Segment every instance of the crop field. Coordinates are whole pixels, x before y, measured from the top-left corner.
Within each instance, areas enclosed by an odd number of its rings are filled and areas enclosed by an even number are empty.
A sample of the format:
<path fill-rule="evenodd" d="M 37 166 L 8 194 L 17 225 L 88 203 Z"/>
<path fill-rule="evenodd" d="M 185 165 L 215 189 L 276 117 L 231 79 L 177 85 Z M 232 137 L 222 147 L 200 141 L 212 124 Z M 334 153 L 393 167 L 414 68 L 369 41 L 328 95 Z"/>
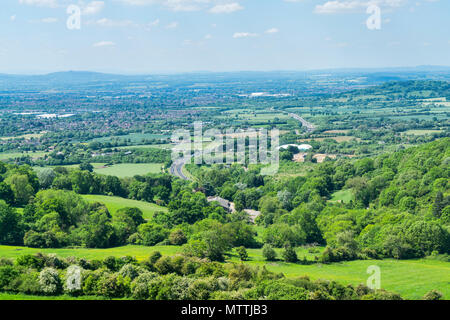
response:
<path fill-rule="evenodd" d="M 367 268 L 373 265 L 378 266 L 381 271 L 381 288 L 401 294 L 406 299 L 420 299 L 424 294 L 432 289 L 436 289 L 443 293 L 444 298 L 450 298 L 450 263 L 431 259 L 395 260 L 391 259 L 381 260 L 361 260 L 328 264 L 310 264 L 288 263 L 280 261 L 266 262 L 263 258 L 261 249 L 248 249 L 249 260 L 244 263 L 254 266 L 264 267 L 273 272 L 282 273 L 287 277 L 309 276 L 312 280 L 321 279 L 334 280 L 343 284 L 350 284 L 357 285 L 361 283 L 366 283 L 368 277 Z M 173 255 L 182 251 L 180 246 L 159 246 L 149 247 L 130 245 L 121 247 L 105 249 L 39 249 L 10 246 L 0 246 L 0 256 L 8 258 L 15 258 L 21 255 L 32 254 L 39 252 L 56 254 L 62 257 L 74 256 L 89 259 L 103 259 L 109 256 L 121 257 L 126 255 L 134 257 L 140 261 L 144 260 L 153 252 L 158 251 L 165 255 Z M 307 248 L 297 248 L 297 254 L 301 260 L 305 256 L 309 262 L 324 249 L 316 248 L 316 253 L 310 253 Z M 232 253 L 225 262 L 241 263 L 236 254 Z M 277 249 L 278 257 L 282 249 Z"/>
<path fill-rule="evenodd" d="M 123 198 L 99 195 L 82 195 L 86 200 L 92 202 L 99 202 L 105 204 L 109 211 L 113 214 L 118 210 L 122 208 L 129 207 L 135 207 L 140 209 L 143 213 L 144 219 L 150 219 L 156 211 L 167 211 L 167 207 L 162 207 L 155 204 L 146 202 Z"/>

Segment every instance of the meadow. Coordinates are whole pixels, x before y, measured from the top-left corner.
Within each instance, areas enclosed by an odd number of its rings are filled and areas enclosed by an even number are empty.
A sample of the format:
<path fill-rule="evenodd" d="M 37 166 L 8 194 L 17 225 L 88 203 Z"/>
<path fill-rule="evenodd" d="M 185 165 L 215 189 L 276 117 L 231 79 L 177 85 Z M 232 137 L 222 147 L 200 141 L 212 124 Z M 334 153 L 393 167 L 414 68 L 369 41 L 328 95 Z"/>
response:
<path fill-rule="evenodd" d="M 354 202 L 354 195 L 351 189 L 343 189 L 345 190 L 340 190 L 332 194 L 332 196 L 330 200 L 332 202 L 337 202 L 348 203 L 353 200 Z"/>
<path fill-rule="evenodd" d="M 34 159 L 39 158 L 41 158 L 48 154 L 48 152 L 39 151 L 35 152 L 4 152 L 0 153 L 0 161 L 13 159 L 20 158 L 25 156 L 29 156 Z"/>
<path fill-rule="evenodd" d="M 308 275 L 312 280 L 321 279 L 334 280 L 343 284 L 357 285 L 361 283 L 366 283 L 368 277 L 367 268 L 373 265 L 378 266 L 381 271 L 381 288 L 401 294 L 405 299 L 420 299 L 424 294 L 433 289 L 440 291 L 446 299 L 450 299 L 450 262 L 428 259 L 396 260 L 391 259 L 379 260 L 361 260 L 328 264 L 320 264 L 312 263 L 308 264 L 288 263 L 280 261 L 268 262 L 264 260 L 261 249 L 248 249 L 249 260 L 244 262 L 252 266 L 265 267 L 272 272 L 282 273 L 287 277 L 298 277 Z M 105 249 L 88 249 L 84 248 L 74 249 L 39 249 L 10 246 L 0 246 L 0 256 L 8 258 L 15 258 L 21 255 L 32 254 L 39 252 L 48 253 L 54 253 L 62 257 L 74 256 L 90 259 L 101 259 L 111 256 L 121 257 L 127 255 L 132 256 L 141 261 L 145 259 L 154 251 L 158 251 L 165 255 L 173 255 L 182 251 L 180 246 L 159 246 L 149 247 L 130 245 L 121 247 Z M 309 252 L 309 248 L 297 248 L 297 253 L 300 259 L 305 257 L 310 261 L 324 249 L 318 247 L 314 253 Z M 234 250 L 227 258 L 227 262 L 241 263 Z M 9 298 L 11 295 L 0 295 L 0 299 Z M 277 249 L 279 257 L 282 249 Z M 17 299 L 24 298 L 20 294 Z"/>
<path fill-rule="evenodd" d="M 163 164 L 159 163 L 124 163 L 122 164 L 115 164 L 110 166 L 94 167 L 94 172 L 105 175 L 109 175 L 116 176 L 120 178 L 128 177 L 132 177 L 136 175 L 145 175 L 151 173 L 161 173 Z"/>
<path fill-rule="evenodd" d="M 155 204 L 151 203 L 118 197 L 99 195 L 83 195 L 83 198 L 90 202 L 99 202 L 105 204 L 112 215 L 118 210 L 125 207 L 135 207 L 140 209 L 143 213 L 144 219 L 148 220 L 152 217 L 155 212 L 160 211 L 166 212 L 168 208 L 159 206 Z"/>
<path fill-rule="evenodd" d="M 146 175 L 150 173 L 161 173 L 163 165 L 162 163 L 123 163 L 111 165 L 106 166 L 106 163 L 91 163 L 94 172 L 100 174 L 107 175 L 116 176 L 120 178 L 132 177 L 136 175 Z M 73 168 L 72 169 L 80 168 L 78 164 L 74 165 L 64 165 L 59 167 Z M 32 167 L 38 172 L 46 167 Z M 57 166 L 47 166 L 53 168 Z"/>

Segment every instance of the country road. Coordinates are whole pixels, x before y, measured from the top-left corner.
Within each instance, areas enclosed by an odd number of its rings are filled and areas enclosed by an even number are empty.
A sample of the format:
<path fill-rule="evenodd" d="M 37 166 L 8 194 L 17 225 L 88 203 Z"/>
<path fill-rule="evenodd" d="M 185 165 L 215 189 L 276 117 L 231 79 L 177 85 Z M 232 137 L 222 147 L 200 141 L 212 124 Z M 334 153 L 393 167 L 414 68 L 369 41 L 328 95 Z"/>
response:
<path fill-rule="evenodd" d="M 305 120 L 305 119 L 298 115 L 293 113 L 289 113 L 289 116 L 301 122 L 303 127 L 305 127 L 307 131 L 311 132 L 315 130 L 315 126 L 311 123 Z"/>

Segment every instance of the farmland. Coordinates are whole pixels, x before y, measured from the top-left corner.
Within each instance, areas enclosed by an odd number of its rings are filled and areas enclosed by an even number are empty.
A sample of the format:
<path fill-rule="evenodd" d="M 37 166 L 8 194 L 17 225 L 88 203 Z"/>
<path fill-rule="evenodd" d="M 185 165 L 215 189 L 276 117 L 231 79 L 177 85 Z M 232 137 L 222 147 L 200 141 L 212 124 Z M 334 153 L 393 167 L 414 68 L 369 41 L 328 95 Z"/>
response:
<path fill-rule="evenodd" d="M 10 278 L 0 283 L 0 299 L 72 299 L 71 291 L 63 286 L 47 288 L 38 279 L 50 275 L 62 284 L 72 264 L 83 267 L 83 285 L 75 294 L 81 299 L 326 299 L 449 299 L 449 193 L 448 178 L 449 138 L 448 105 L 450 90 L 447 81 L 409 79 L 410 74 L 397 74 L 404 82 L 368 77 L 356 86 L 351 85 L 354 75 L 337 73 L 320 82 L 312 76 L 282 75 L 280 81 L 274 81 L 273 74 L 249 80 L 217 81 L 211 78 L 203 85 L 196 75 L 182 81 L 135 79 L 137 86 L 130 89 L 128 80 L 96 83 L 107 93 L 128 92 L 122 99 L 109 99 L 85 84 L 73 88 L 71 117 L 39 118 L 19 114 L 4 103 L 0 144 L 0 222 L 9 226 L 0 230 L 0 272 L 8 272 Z M 239 163 L 209 163 L 204 157 L 201 162 L 173 162 L 171 134 L 180 128 L 192 143 L 195 122 L 202 122 L 202 147 L 221 146 L 221 138 L 206 135 L 209 129 L 217 130 L 233 142 L 243 141 L 247 156 Z M 261 153 L 261 142 L 253 150 L 246 130 L 279 129 L 279 169 L 271 175 L 264 175 L 263 165 L 250 163 L 250 152 Z M 22 95 L 14 96 L 18 104 L 33 102 L 48 114 L 56 114 L 60 96 L 56 93 L 49 108 L 42 106 L 40 95 L 30 94 L 24 103 Z M 381 291 L 366 286 L 369 266 L 379 266 L 381 273 Z M 146 90 L 151 90 L 152 99 L 142 98 Z M 152 290 L 137 290 L 158 283 Z M 104 102 L 100 113 L 96 101 Z"/>

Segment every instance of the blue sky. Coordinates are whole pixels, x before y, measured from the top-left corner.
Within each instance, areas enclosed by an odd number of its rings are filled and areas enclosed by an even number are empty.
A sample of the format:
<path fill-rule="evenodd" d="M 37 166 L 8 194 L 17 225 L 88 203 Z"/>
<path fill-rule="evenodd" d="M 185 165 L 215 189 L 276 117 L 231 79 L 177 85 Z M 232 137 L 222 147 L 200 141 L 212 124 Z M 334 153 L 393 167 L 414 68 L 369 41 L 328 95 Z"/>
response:
<path fill-rule="evenodd" d="M 282 70 L 299 70 L 356 67 L 383 67 L 429 65 L 450 65 L 450 0 L 347 0 L 337 1 L 315 0 L 106 0 L 102 1 L 56 0 L 3 0 L 0 12 L 0 73 L 41 73 L 66 70 L 88 70 L 105 72 L 136 73 L 186 72 L 195 71 Z M 69 30 L 67 26 L 67 7 L 72 4 L 81 10 L 81 29 Z M 381 30 L 370 30 L 365 24 L 370 15 L 366 12 L 368 5 L 375 5 L 380 8 Z"/>

